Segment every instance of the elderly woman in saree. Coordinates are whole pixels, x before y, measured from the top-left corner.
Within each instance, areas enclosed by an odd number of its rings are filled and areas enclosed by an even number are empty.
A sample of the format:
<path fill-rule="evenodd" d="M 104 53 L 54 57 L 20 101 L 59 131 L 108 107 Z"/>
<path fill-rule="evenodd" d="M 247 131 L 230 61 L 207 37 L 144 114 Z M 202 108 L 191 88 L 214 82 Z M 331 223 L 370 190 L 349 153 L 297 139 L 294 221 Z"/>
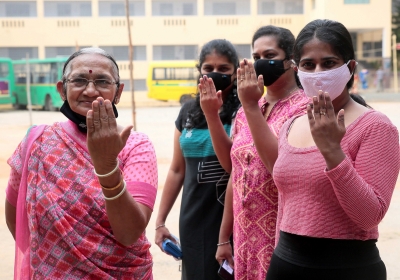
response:
<path fill-rule="evenodd" d="M 131 131 L 132 126 L 122 127 L 115 122 L 118 115 L 115 105 L 119 103 L 124 84 L 119 82 L 119 71 L 116 62 L 109 54 L 98 48 L 86 48 L 72 54 L 64 66 L 62 80 L 57 83 L 57 89 L 64 102 L 60 110 L 68 119 L 64 122 L 57 122 L 51 125 L 40 125 L 29 130 L 27 134 L 8 161 L 11 168 L 6 200 L 6 221 L 11 233 L 16 241 L 16 253 L 14 275 L 16 279 L 152 279 L 152 258 L 149 250 L 150 244 L 145 235 L 145 229 L 150 219 L 156 195 L 157 171 L 155 152 L 152 144 L 146 135 Z"/>

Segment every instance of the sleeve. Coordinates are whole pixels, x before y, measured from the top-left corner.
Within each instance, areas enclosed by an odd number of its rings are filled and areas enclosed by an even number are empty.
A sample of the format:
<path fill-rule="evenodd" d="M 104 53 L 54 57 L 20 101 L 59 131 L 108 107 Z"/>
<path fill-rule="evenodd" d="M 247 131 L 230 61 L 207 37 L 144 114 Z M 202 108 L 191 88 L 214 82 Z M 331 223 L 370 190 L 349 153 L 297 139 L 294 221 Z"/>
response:
<path fill-rule="evenodd" d="M 178 130 L 178 131 L 182 132 L 184 123 L 186 123 L 187 114 L 190 106 L 191 102 L 186 102 L 181 108 L 181 109 L 177 118 L 175 122 L 175 125 Z"/>
<path fill-rule="evenodd" d="M 130 136 L 124 149 L 120 153 L 119 157 L 122 162 L 122 171 L 124 175 L 124 178 L 127 184 L 127 189 L 137 202 L 146 206 L 153 210 L 157 191 L 158 181 L 158 176 L 156 154 L 153 145 L 145 134 L 133 132 Z"/>
<path fill-rule="evenodd" d="M 14 206 L 16 206 L 18 195 L 19 188 L 22 174 L 23 163 L 22 160 L 22 147 L 25 145 L 26 141 L 26 136 L 18 146 L 10 158 L 9 158 L 7 162 L 11 168 L 8 183 L 6 190 L 6 198 L 9 203 Z"/>
<path fill-rule="evenodd" d="M 354 162 L 347 157 L 335 168 L 329 171 L 325 170 L 326 175 L 332 183 L 336 195 L 340 204 L 349 217 L 363 230 L 369 230 L 377 226 L 384 217 L 388 209 L 397 179 L 400 166 L 399 136 L 397 129 L 389 122 L 381 122 L 367 123 L 361 136 L 359 149 Z"/>

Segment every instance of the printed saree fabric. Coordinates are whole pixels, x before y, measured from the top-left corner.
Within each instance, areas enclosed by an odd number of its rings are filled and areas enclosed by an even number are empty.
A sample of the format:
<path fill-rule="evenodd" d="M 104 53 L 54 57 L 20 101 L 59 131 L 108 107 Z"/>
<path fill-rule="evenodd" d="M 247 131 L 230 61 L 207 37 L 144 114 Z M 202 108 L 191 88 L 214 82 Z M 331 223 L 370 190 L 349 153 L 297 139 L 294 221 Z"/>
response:
<path fill-rule="evenodd" d="M 133 245 L 126 247 L 115 240 L 105 209 L 105 203 L 97 177 L 93 174 L 93 166 L 86 145 L 86 136 L 78 131 L 73 123 L 69 121 L 64 123 L 56 123 L 45 128 L 43 133 L 33 144 L 27 155 L 28 165 L 27 173 L 26 208 L 29 231 L 29 245 L 20 264 L 16 258 L 16 279 L 152 279 L 152 258 L 149 250 L 150 244 L 144 232 Z M 155 153 L 152 144 L 144 134 L 132 132 L 126 145 L 119 155 L 120 166 L 127 184 L 127 189 L 136 201 L 152 209 L 155 201 L 157 181 L 157 170 Z M 22 185 L 22 153 L 25 140 L 21 143 L 8 162 L 12 168 L 10 181 L 7 190 L 7 199 L 12 205 L 16 205 L 16 198 Z M 17 237 L 19 228 L 17 219 Z M 17 206 L 17 217 L 19 209 Z"/>
<path fill-rule="evenodd" d="M 240 108 L 236 117 L 232 132 L 233 144 L 231 151 L 232 166 L 233 200 L 234 226 L 233 232 L 235 260 L 235 279 L 264 280 L 275 245 L 275 235 L 278 205 L 278 192 L 271 175 L 266 168 L 258 155 L 243 109 Z M 278 101 L 273 107 L 267 119 L 268 126 L 277 138 L 282 125 L 292 116 L 304 114 L 309 100 L 301 89 L 287 97 Z M 263 96 L 258 103 L 263 112 L 268 105 Z"/>

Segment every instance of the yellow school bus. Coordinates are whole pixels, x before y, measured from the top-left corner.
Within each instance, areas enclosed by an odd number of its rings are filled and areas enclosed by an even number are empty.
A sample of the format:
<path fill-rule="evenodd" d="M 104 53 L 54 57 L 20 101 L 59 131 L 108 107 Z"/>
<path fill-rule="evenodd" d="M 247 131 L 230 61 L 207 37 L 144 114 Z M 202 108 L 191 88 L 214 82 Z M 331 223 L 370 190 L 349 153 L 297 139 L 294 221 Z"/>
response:
<path fill-rule="evenodd" d="M 154 61 L 149 63 L 148 78 L 147 76 L 148 97 L 151 98 L 164 101 L 172 100 L 178 101 L 182 104 L 193 98 L 197 91 L 198 79 L 199 75 L 195 61 Z"/>

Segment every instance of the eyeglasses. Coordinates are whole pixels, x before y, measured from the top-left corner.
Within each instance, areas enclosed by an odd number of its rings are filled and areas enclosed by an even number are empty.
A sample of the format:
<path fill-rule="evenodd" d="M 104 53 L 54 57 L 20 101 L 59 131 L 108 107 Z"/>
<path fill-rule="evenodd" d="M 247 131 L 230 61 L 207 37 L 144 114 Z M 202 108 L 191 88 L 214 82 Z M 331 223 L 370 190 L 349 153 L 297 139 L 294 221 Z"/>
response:
<path fill-rule="evenodd" d="M 97 90 L 105 90 L 109 89 L 115 84 L 119 85 L 119 82 L 110 81 L 106 79 L 101 79 L 89 80 L 85 78 L 78 78 L 74 79 L 67 79 L 66 81 L 71 84 L 72 84 L 73 87 L 78 88 L 85 88 L 88 86 L 89 82 L 92 82 Z"/>

